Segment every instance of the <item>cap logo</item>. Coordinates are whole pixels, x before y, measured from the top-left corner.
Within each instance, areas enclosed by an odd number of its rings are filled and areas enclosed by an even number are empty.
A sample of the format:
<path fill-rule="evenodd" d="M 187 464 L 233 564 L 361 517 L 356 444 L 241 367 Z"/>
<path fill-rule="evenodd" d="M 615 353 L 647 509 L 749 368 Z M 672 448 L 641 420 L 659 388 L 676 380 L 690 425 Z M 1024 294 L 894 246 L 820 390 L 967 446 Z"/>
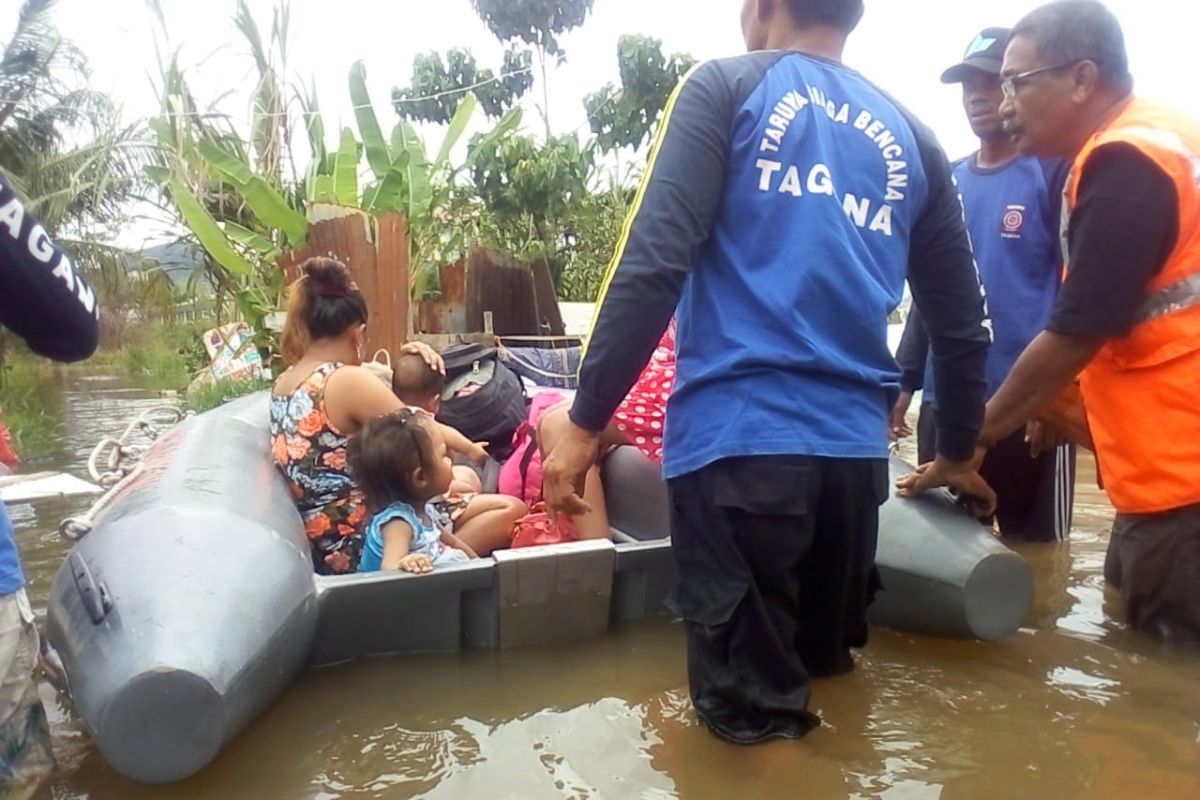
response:
<path fill-rule="evenodd" d="M 963 59 L 969 58 L 977 54 L 988 51 L 997 41 L 997 37 L 985 37 L 979 34 L 968 48 Z"/>

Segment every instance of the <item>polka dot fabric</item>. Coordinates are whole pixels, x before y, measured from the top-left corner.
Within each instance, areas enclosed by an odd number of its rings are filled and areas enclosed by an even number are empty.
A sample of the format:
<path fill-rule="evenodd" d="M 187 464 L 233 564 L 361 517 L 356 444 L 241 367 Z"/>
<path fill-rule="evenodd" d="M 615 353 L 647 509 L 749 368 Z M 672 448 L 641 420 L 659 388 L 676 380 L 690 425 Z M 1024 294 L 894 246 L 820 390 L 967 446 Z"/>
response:
<path fill-rule="evenodd" d="M 612 421 L 615 428 L 648 457 L 661 465 L 663 458 L 663 436 L 665 425 L 665 409 L 675 381 L 676 362 L 675 353 L 675 322 L 673 318 L 639 378 L 614 414 Z"/>

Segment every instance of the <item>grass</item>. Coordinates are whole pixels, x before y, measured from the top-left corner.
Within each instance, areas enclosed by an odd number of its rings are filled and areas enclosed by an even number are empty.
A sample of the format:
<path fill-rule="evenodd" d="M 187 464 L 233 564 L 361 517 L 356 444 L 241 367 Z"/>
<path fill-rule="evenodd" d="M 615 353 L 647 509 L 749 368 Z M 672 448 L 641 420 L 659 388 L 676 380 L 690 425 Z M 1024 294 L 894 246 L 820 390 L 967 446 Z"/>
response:
<path fill-rule="evenodd" d="M 57 444 L 57 414 L 55 410 L 60 393 L 56 384 L 60 374 L 47 362 L 24 357 L 0 362 L 0 414 L 12 434 L 14 447 L 23 459 L 35 458 L 52 452 Z"/>
<path fill-rule="evenodd" d="M 143 327 L 126 336 L 122 347 L 102 350 L 79 367 L 89 372 L 110 371 L 128 378 L 144 388 L 153 391 L 186 389 L 193 376 L 209 364 L 201 335 L 210 325 L 200 324 L 178 325 L 155 324 Z"/>
<path fill-rule="evenodd" d="M 23 458 L 35 458 L 52 452 L 57 445 L 63 378 L 69 374 L 116 374 L 149 391 L 186 389 L 194 374 L 207 366 L 208 360 L 201 337 L 202 332 L 211 325 L 166 325 L 158 324 L 131 331 L 121 347 L 103 349 L 84 362 L 64 367 L 58 366 L 31 353 L 14 337 L 0 335 L 0 412 L 13 437 L 15 447 Z"/>
<path fill-rule="evenodd" d="M 271 382 L 264 379 L 251 379 L 238 381 L 221 381 L 191 393 L 185 402 L 185 409 L 200 413 L 217 407 L 225 403 L 240 397 L 270 388 Z"/>

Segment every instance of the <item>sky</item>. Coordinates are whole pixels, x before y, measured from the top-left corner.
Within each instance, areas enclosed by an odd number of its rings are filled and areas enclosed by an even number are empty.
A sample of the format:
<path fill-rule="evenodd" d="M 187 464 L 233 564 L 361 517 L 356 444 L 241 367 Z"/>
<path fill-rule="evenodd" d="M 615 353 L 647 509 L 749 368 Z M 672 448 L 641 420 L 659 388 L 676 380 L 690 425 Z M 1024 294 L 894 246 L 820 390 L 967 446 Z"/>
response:
<path fill-rule="evenodd" d="M 290 79 L 315 84 L 331 140 L 341 125 L 355 126 L 346 77 L 355 61 L 364 61 L 372 102 L 386 132 L 397 119 L 389 103 L 392 86 L 408 85 L 414 54 L 457 47 L 471 48 L 481 65 L 499 67 L 502 48 L 474 13 L 469 0 L 291 0 L 292 35 L 288 68 Z M 973 36 L 983 27 L 1012 24 L 1040 3 L 1035 1 L 985 2 L 978 0 L 867 0 L 866 16 L 848 44 L 845 61 L 882 86 L 931 126 L 952 158 L 972 152 L 975 143 L 961 111 L 959 88 L 940 84 L 941 71 L 958 61 Z M 734 55 L 744 50 L 738 20 L 742 0 L 595 0 L 594 12 L 583 26 L 561 38 L 569 60 L 549 74 L 550 119 L 554 133 L 588 132 L 581 98 L 617 77 L 617 40 L 625 32 L 661 38 L 668 53 L 686 51 L 701 59 Z M 150 78 L 156 72 L 155 21 L 144 0 L 59 0 L 55 14 L 60 30 L 90 58 L 94 88 L 110 92 L 130 122 L 154 114 L 158 108 Z M 1178 104 L 1200 118 L 1200 4 L 1192 0 L 1107 0 L 1124 27 L 1138 94 Z M 161 0 L 172 46 L 178 48 L 198 100 L 213 100 L 229 90 L 220 107 L 237 119 L 248 118 L 247 86 L 253 81 L 253 66 L 233 23 L 235 0 Z M 15 21 L 20 0 L 0 0 L 0 35 L 7 36 Z M 532 103 L 543 96 L 540 82 L 528 96 L 525 129 L 536 134 L 543 129 Z M 274 0 L 249 0 L 263 33 L 269 31 Z M 440 141 L 440 131 L 425 129 L 431 149 Z M 157 234 L 139 228 L 133 235 L 152 238 Z"/>

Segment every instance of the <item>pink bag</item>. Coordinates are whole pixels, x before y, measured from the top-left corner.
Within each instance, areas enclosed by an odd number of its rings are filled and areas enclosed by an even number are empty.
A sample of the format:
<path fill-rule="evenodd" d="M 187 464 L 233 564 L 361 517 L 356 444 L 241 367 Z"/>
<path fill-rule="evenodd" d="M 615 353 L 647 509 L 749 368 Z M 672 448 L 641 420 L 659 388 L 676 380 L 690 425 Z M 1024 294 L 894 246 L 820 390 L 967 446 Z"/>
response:
<path fill-rule="evenodd" d="M 551 520 L 543 502 L 531 507 L 529 514 L 517 521 L 510 548 L 514 549 L 572 542 L 577 540 L 576 532 L 570 519 L 564 515 L 558 517 L 557 524 Z"/>
<path fill-rule="evenodd" d="M 554 391 L 543 391 L 533 397 L 530 406 L 528 419 L 519 426 L 514 434 L 512 455 L 501 468 L 498 480 L 498 492 L 523 500 L 530 508 L 542 501 L 542 480 L 541 457 L 536 437 L 537 425 L 546 410 L 566 399 L 561 393 Z"/>

